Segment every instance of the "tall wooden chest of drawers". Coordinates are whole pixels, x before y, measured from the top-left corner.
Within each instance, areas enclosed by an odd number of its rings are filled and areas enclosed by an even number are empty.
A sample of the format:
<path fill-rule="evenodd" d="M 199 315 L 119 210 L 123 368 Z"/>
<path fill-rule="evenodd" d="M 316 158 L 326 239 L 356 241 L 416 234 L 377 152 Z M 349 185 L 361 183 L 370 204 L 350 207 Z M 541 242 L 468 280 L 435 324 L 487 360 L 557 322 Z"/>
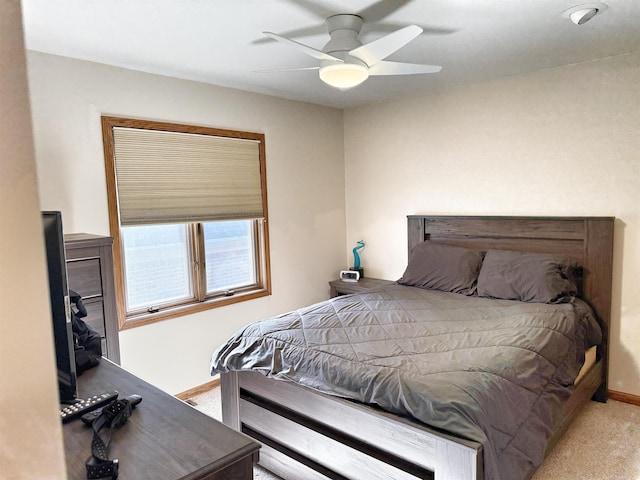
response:
<path fill-rule="evenodd" d="M 112 246 L 114 241 L 111 237 L 79 233 L 64 235 L 69 288 L 81 295 L 88 314 L 83 320 L 101 335 L 103 355 L 116 363 L 120 364 L 120 358 L 117 315 L 116 310 Z"/>

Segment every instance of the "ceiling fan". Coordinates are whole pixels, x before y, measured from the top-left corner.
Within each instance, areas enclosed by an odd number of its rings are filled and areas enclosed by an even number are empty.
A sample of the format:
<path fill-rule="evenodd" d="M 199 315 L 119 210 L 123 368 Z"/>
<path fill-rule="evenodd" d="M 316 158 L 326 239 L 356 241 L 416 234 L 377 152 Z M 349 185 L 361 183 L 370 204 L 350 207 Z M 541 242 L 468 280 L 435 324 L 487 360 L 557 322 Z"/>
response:
<path fill-rule="evenodd" d="M 424 29 L 416 25 L 409 25 L 363 45 L 358 37 L 364 22 L 363 18 L 356 14 L 338 14 L 327 17 L 325 24 L 330 37 L 329 42 L 320 50 L 266 30 L 265 35 L 290 46 L 321 61 L 319 66 L 276 70 L 271 71 L 319 70 L 319 78 L 329 85 L 344 91 L 362 83 L 370 76 L 436 73 L 441 70 L 442 66 L 396 62 L 384 59 L 400 49 L 422 33 Z"/>

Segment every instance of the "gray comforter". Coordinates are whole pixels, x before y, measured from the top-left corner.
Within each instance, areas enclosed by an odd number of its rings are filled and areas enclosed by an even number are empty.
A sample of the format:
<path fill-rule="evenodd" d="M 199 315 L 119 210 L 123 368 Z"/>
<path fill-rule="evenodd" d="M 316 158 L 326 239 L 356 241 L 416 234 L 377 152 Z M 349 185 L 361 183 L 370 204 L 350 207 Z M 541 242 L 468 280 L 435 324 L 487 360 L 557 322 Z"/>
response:
<path fill-rule="evenodd" d="M 562 403 L 568 398 L 584 358 L 585 349 L 601 341 L 600 329 L 585 303 L 579 300 L 565 304 L 542 304 L 480 298 L 391 284 L 377 292 L 339 297 L 247 326 L 214 353 L 211 364 L 212 374 L 233 370 L 257 370 L 273 378 L 289 380 L 327 393 L 378 405 L 389 412 L 409 415 L 427 424 L 482 443 L 484 447 L 485 474 L 488 479 L 518 480 L 542 462 L 546 444 L 558 419 Z"/>

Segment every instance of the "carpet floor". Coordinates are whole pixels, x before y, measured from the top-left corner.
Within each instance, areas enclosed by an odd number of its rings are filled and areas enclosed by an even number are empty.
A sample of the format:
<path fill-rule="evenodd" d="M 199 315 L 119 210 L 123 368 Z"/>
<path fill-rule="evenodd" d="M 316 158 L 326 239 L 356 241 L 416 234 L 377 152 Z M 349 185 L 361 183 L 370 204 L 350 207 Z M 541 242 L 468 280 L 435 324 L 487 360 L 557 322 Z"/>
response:
<path fill-rule="evenodd" d="M 611 400 L 604 404 L 591 401 L 576 419 L 567 432 L 531 480 L 640 480 L 640 407 Z M 188 401 L 197 409 L 217 419 L 221 418 L 220 388 L 216 388 L 194 397 Z M 280 477 L 274 475 L 261 467 L 257 466 L 254 471 L 254 480 L 280 480 Z"/>

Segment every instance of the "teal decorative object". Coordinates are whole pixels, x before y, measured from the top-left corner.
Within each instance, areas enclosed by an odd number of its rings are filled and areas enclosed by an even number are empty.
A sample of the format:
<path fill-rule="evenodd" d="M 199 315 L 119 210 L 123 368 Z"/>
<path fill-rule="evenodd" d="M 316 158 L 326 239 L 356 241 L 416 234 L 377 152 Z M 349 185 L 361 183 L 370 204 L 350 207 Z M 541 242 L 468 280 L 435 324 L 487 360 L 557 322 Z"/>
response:
<path fill-rule="evenodd" d="M 365 243 L 363 240 L 359 240 L 358 242 L 357 240 L 357 246 L 351 251 L 353 251 L 354 259 L 354 265 L 353 270 L 360 270 L 360 257 L 357 251 L 365 247 Z"/>

